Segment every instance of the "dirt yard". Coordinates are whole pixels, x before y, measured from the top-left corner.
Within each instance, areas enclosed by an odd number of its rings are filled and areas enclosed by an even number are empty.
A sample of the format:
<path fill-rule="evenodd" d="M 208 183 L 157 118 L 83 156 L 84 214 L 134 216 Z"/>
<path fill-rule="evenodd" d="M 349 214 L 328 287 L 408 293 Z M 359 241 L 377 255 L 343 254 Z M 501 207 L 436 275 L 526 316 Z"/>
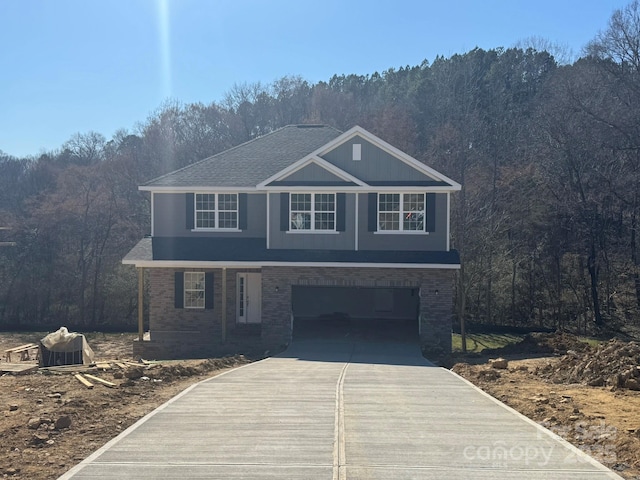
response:
<path fill-rule="evenodd" d="M 0 477 L 15 479 L 50 479 L 59 476 L 137 420 L 192 384 L 231 368 L 250 362 L 245 357 L 138 364 L 131 357 L 132 334 L 88 334 L 87 339 L 103 368 L 94 367 L 84 372 L 116 385 L 110 388 L 94 380 L 92 390 L 85 387 L 74 377 L 75 371 L 48 371 L 41 369 L 21 375 L 0 373 Z M 640 344 L 613 342 L 591 347 L 568 335 L 540 335 L 526 338 L 521 344 L 481 355 L 452 358 L 453 370 L 497 398 L 563 437 L 629 479 L 640 479 L 640 394 L 633 380 L 640 380 Z M 37 342 L 43 334 L 0 334 L 0 351 L 29 342 Z M 506 359 L 508 364 L 489 361 L 499 357 Z"/>
<path fill-rule="evenodd" d="M 203 360 L 190 360 L 135 365 L 132 356 L 131 342 L 136 336 L 131 334 L 87 334 L 87 339 L 101 368 L 94 367 L 86 370 L 74 368 L 64 371 L 49 371 L 41 369 L 25 374 L 0 373 L 0 478 L 23 479 L 51 479 L 59 476 L 139 419 L 194 383 L 250 361 L 242 356 Z M 6 349 L 39 340 L 44 335 L 31 333 L 19 334 L 0 333 L 0 369 L 6 364 L 4 354 Z M 90 379 L 94 387 L 89 389 L 73 376 L 79 371 L 82 375 L 89 374 L 115 384 L 112 388 Z"/>
<path fill-rule="evenodd" d="M 569 335 L 536 334 L 526 337 L 522 343 L 479 356 L 459 358 L 452 370 L 503 402 L 564 438 L 625 478 L 640 480 L 640 344 L 633 342 L 610 341 L 594 348 Z"/>

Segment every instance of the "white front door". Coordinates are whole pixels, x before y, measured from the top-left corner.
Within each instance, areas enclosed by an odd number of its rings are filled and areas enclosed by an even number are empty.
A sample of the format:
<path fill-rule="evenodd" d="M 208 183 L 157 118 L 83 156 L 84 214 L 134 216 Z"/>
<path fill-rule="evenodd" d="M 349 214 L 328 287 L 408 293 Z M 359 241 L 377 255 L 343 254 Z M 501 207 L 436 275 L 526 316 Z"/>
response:
<path fill-rule="evenodd" d="M 238 323 L 261 323 L 261 273 L 237 273 L 237 319 Z"/>

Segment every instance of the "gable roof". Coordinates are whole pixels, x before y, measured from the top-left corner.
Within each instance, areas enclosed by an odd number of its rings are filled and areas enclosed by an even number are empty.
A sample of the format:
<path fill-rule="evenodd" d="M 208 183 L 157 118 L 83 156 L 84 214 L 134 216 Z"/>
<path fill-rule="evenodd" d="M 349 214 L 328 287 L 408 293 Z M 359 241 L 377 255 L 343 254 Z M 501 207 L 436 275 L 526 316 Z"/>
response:
<path fill-rule="evenodd" d="M 433 180 L 433 185 L 447 187 L 451 190 L 460 190 L 462 185 L 402 151 L 371 133 L 357 125 L 338 136 L 309 155 L 323 157 L 333 150 L 357 136 L 361 137 L 398 160 L 411 167 Z M 368 181 L 368 185 L 383 185 L 385 182 L 374 182 Z M 403 182 L 392 181 L 396 185 L 402 184 Z"/>
<path fill-rule="evenodd" d="M 147 182 L 141 189 L 150 191 L 156 187 L 171 187 L 175 188 L 186 187 L 240 187 L 253 188 L 265 179 L 272 176 L 339 136 L 341 132 L 335 128 L 323 125 L 290 125 L 227 150 L 190 165 Z"/>
<path fill-rule="evenodd" d="M 434 190 L 455 191 L 462 189 L 460 184 L 407 154 L 388 143 L 359 126 L 355 126 L 313 151 L 309 153 L 281 171 L 266 179 L 257 186 L 261 188 L 267 188 L 271 186 L 287 186 L 282 180 L 292 173 L 297 171 L 307 165 L 312 161 L 335 173 L 346 180 L 352 182 L 354 186 L 367 187 L 389 187 L 393 188 L 402 187 L 430 187 Z M 385 181 L 376 181 L 364 180 L 324 159 L 327 154 L 355 137 L 360 137 L 404 164 L 423 175 L 422 179 L 417 179 L 409 181 L 400 181 L 392 179 Z"/>
<path fill-rule="evenodd" d="M 357 178 L 346 172 L 334 165 L 319 157 L 308 156 L 304 159 L 296 162 L 269 178 L 258 184 L 259 188 L 272 185 L 283 185 L 287 183 L 287 179 L 294 174 L 302 171 L 312 165 L 316 166 L 323 170 L 326 174 L 332 176 L 342 184 L 348 184 L 356 186 L 365 186 L 366 184 Z"/>
<path fill-rule="evenodd" d="M 379 187 L 418 186 L 428 186 L 434 189 L 450 191 L 460 190 L 460 184 L 410 156 L 360 127 L 356 126 L 343 133 L 336 129 L 325 125 L 289 125 L 180 169 L 156 178 L 141 186 L 140 190 L 167 190 L 172 191 L 206 189 L 263 189 L 270 186 L 287 186 L 286 177 L 311 164 L 319 166 L 342 180 L 345 185 L 364 188 L 375 185 Z M 356 136 L 360 136 L 398 160 L 426 176 L 428 181 L 401 182 L 397 181 L 381 182 L 365 182 L 321 157 L 325 155 Z"/>

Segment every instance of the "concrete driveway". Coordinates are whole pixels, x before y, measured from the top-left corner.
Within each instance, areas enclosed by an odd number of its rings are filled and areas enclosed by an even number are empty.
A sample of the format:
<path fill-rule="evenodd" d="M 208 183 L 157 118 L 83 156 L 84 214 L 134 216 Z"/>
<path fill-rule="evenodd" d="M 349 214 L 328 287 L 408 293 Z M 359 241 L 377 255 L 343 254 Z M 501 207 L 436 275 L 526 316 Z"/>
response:
<path fill-rule="evenodd" d="M 602 479 L 621 478 L 549 432 L 500 403 L 447 370 L 429 365 L 421 356 L 417 344 L 306 340 L 294 342 L 288 351 L 276 357 L 245 366 L 197 384 L 144 418 L 64 475 L 62 479 L 128 478 L 288 479 L 554 479 Z"/>

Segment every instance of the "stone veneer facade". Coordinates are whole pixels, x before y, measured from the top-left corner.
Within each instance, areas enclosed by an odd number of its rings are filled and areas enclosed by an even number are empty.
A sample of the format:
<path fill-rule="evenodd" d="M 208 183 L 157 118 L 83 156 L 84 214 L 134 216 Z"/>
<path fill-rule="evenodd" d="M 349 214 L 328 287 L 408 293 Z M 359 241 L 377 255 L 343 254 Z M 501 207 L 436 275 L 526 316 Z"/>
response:
<path fill-rule="evenodd" d="M 420 341 L 424 351 L 436 355 L 450 353 L 453 298 L 454 269 L 419 269 L 311 267 L 297 267 L 275 266 L 258 269 L 226 269 L 227 278 L 226 341 L 222 343 L 222 269 L 150 269 L 150 341 L 134 342 L 134 355 L 146 358 L 175 358 L 214 355 L 229 353 L 241 353 L 258 349 L 277 349 L 289 344 L 292 338 L 292 286 L 321 286 L 407 288 L 418 288 L 420 292 Z M 211 310 L 191 309 L 176 309 L 174 303 L 174 272 L 187 271 L 214 271 L 214 306 Z M 236 279 L 239 272 L 262 272 L 262 325 L 240 325 L 236 323 Z"/>

